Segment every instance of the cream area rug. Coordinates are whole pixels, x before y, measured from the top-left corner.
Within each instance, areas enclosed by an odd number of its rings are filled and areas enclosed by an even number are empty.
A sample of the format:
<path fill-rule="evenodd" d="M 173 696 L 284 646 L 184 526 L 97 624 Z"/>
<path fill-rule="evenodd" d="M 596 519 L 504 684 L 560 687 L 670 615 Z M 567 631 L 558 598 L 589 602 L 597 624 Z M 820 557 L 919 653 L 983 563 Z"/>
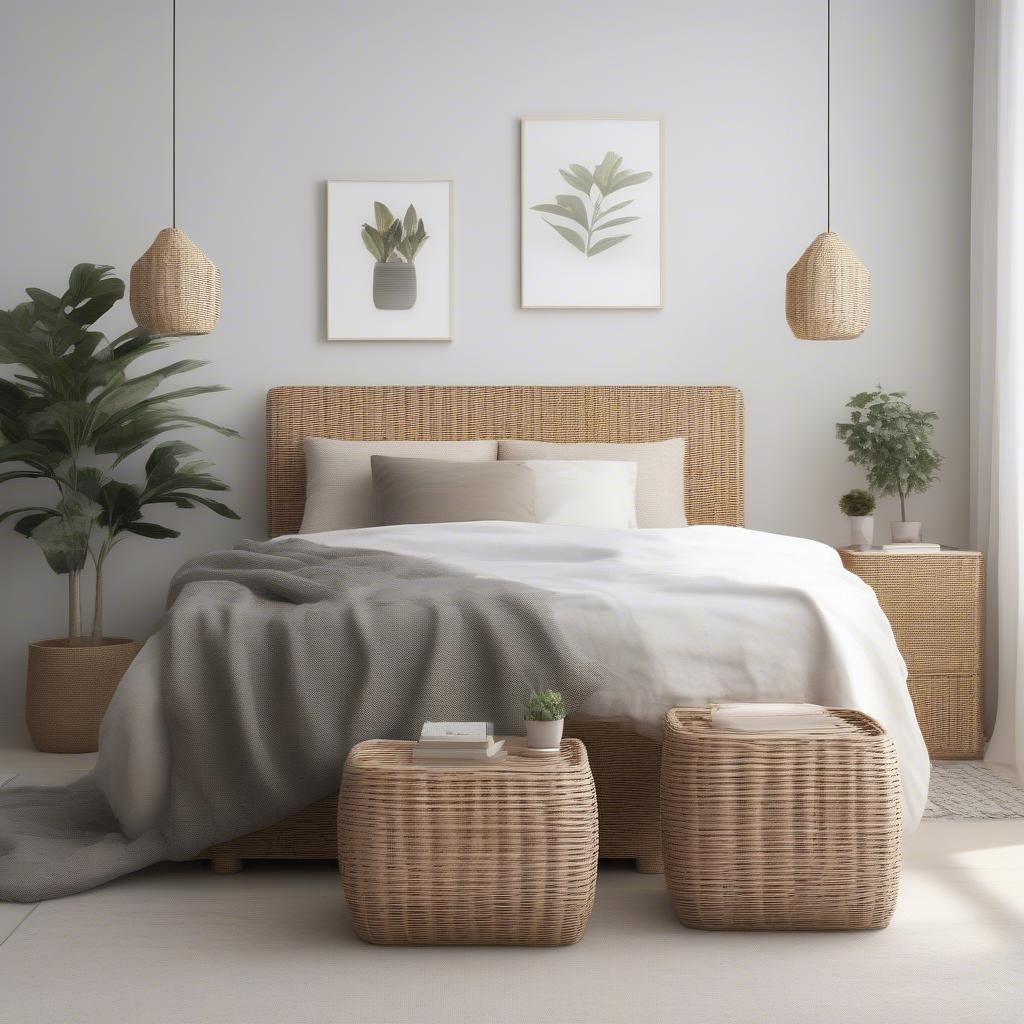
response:
<path fill-rule="evenodd" d="M 993 771 L 980 761 L 965 762 L 933 762 L 928 799 L 923 817 L 935 819 L 989 819 L 1024 818 L 1024 789 Z"/>

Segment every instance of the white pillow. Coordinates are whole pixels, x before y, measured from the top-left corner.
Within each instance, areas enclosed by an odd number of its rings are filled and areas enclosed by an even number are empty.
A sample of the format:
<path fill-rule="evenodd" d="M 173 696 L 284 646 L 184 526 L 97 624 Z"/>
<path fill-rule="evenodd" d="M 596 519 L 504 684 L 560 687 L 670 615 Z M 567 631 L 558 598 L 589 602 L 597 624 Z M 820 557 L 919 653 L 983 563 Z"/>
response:
<path fill-rule="evenodd" d="M 356 441 L 308 437 L 304 441 L 306 469 L 306 502 L 300 533 L 316 533 L 339 529 L 357 529 L 375 525 L 371 460 L 372 455 L 468 462 L 493 462 L 497 456 L 497 442 L 492 440 L 452 441 Z"/>
<path fill-rule="evenodd" d="M 578 526 L 632 529 L 637 527 L 636 502 L 637 463 L 590 460 L 565 461 L 543 459 L 539 460 L 524 460 L 521 464 L 533 471 L 535 479 L 534 511 L 538 523 Z"/>
<path fill-rule="evenodd" d="M 685 439 L 680 437 L 656 442 L 620 443 L 560 443 L 523 440 L 499 440 L 498 445 L 498 459 L 522 461 L 546 459 L 563 460 L 595 460 L 628 461 L 637 464 L 636 508 L 638 527 L 643 528 L 686 527 L 684 478 Z"/>

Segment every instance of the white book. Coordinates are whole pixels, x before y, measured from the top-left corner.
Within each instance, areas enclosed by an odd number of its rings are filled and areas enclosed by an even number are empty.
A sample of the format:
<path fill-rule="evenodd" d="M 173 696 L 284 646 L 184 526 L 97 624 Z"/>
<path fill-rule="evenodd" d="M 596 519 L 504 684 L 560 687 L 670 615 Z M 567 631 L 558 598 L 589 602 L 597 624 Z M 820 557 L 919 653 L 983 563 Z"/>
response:
<path fill-rule="evenodd" d="M 504 750 L 505 740 L 497 740 L 486 750 L 474 749 L 459 750 L 461 749 L 425 747 L 419 744 L 413 748 L 412 755 L 413 762 L 441 762 L 445 763 L 460 762 L 474 763 L 479 762 L 487 762 L 503 759 L 506 755 Z"/>
<path fill-rule="evenodd" d="M 485 740 L 493 734 L 493 723 L 487 722 L 424 722 L 421 731 L 420 740 L 433 739 L 446 739 Z"/>
<path fill-rule="evenodd" d="M 882 545 L 883 552 L 900 552 L 904 553 L 919 552 L 937 552 L 941 550 L 941 545 L 937 543 L 921 542 L 908 542 L 904 543 L 889 543 Z"/>

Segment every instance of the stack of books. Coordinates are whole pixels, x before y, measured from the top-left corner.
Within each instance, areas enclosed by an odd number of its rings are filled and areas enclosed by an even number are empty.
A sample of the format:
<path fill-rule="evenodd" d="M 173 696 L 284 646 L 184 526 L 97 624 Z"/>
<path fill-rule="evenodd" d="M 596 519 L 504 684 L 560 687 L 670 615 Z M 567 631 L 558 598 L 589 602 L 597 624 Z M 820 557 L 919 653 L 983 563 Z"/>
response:
<path fill-rule="evenodd" d="M 919 553 L 936 552 L 940 551 L 942 546 L 938 543 L 926 542 L 894 542 L 882 544 L 882 551 L 889 552 L 908 553 L 915 552 Z"/>
<path fill-rule="evenodd" d="M 488 722 L 425 722 L 422 728 L 420 738 L 412 752 L 413 763 L 446 766 L 489 763 L 503 760 L 507 755 L 504 740 L 495 740 L 493 734 L 493 724 Z"/>

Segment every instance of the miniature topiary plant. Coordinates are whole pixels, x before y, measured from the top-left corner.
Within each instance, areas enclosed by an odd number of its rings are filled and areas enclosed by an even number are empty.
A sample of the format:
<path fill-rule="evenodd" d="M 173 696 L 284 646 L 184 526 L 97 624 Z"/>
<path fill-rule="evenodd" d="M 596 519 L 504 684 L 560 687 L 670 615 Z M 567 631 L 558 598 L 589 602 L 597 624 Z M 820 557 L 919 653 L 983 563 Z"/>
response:
<path fill-rule="evenodd" d="M 872 515 L 876 507 L 876 499 L 872 493 L 863 489 L 855 489 L 842 496 L 839 502 L 840 509 L 847 517 L 860 517 Z"/>
<path fill-rule="evenodd" d="M 564 719 L 566 715 L 566 711 L 561 694 L 553 689 L 531 694 L 527 701 L 526 712 L 526 718 L 530 721 L 554 721 Z"/>

